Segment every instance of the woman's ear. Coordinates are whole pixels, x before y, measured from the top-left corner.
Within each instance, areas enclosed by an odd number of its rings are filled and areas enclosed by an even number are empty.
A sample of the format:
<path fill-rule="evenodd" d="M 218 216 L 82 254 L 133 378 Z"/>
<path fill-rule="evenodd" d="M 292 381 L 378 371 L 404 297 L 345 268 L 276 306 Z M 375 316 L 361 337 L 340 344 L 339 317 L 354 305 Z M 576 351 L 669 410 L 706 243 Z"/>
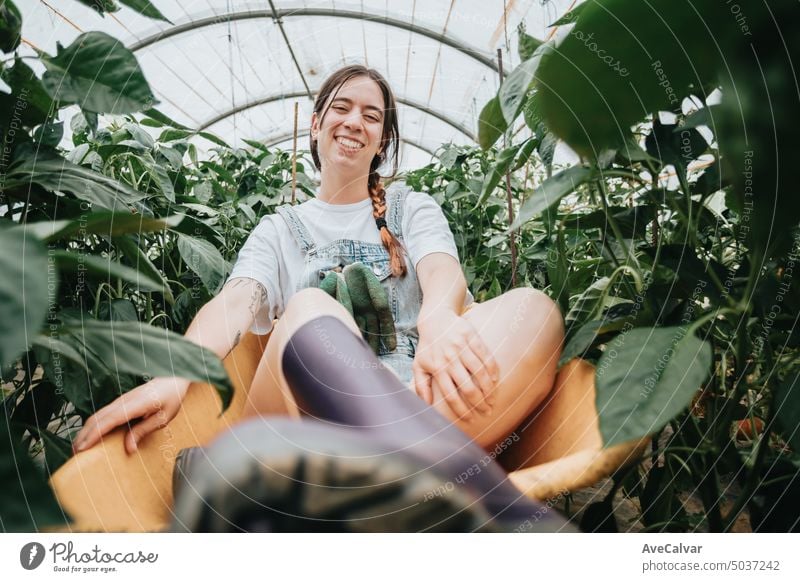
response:
<path fill-rule="evenodd" d="M 314 141 L 317 139 L 319 131 L 318 121 L 318 117 L 316 112 L 312 112 L 311 121 L 311 137 Z"/>

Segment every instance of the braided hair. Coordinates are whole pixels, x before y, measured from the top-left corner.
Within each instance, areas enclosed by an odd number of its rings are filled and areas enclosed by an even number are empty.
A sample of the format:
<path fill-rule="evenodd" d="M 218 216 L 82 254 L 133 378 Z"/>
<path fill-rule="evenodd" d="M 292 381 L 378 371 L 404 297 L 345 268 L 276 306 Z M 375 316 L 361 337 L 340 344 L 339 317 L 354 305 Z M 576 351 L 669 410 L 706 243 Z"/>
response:
<path fill-rule="evenodd" d="M 382 243 L 389 253 L 391 269 L 394 276 L 403 277 L 407 271 L 403 253 L 408 253 L 402 244 L 388 228 L 385 217 L 386 211 L 386 192 L 378 170 L 388 159 L 392 158 L 392 173 L 387 177 L 395 177 L 398 166 L 398 149 L 399 135 L 396 102 L 388 83 L 379 72 L 361 65 L 350 65 L 341 68 L 330 75 L 322 85 L 314 104 L 314 111 L 318 116 L 320 125 L 332 102 L 342 85 L 353 77 L 365 76 L 376 82 L 383 95 L 385 106 L 381 146 L 379 151 L 371 162 L 368 178 L 368 190 L 372 203 L 373 213 Z M 312 136 L 310 146 L 313 161 L 317 169 L 322 170 L 316 140 Z"/>

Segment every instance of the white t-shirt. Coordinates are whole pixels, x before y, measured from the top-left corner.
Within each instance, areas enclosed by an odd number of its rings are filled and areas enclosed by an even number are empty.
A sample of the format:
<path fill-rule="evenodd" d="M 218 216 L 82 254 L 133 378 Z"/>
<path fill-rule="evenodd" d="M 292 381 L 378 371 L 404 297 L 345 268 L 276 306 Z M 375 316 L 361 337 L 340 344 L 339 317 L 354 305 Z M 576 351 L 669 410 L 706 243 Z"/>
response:
<path fill-rule="evenodd" d="M 278 213 L 265 216 L 251 233 L 241 249 L 228 280 L 239 277 L 251 278 L 262 284 L 267 292 L 267 302 L 256 315 L 251 331 L 259 335 L 271 332 L 273 319 L 282 316 L 286 304 L 296 288 L 305 266 L 304 257 L 285 220 Z M 369 198 L 353 204 L 332 204 L 313 198 L 293 207 L 319 247 L 338 239 L 349 239 L 381 244 L 379 233 L 372 215 L 372 204 Z M 459 260 L 454 238 L 440 206 L 427 194 L 410 191 L 406 196 L 402 222 L 403 240 L 415 271 L 418 263 L 426 255 L 437 252 L 444 252 Z M 464 306 L 471 304 L 475 299 L 467 289 Z"/>

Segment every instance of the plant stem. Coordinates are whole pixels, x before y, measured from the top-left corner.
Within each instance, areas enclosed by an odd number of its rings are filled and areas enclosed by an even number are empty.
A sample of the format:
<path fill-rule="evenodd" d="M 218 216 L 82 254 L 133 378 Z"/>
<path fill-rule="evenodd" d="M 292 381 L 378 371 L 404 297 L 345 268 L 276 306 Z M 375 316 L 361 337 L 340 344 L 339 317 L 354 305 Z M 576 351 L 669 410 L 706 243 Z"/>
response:
<path fill-rule="evenodd" d="M 636 174 L 632 172 L 628 172 L 620 170 L 602 170 L 601 173 L 603 177 L 617 177 L 634 180 L 646 185 L 650 184 L 647 180 Z"/>
<path fill-rule="evenodd" d="M 775 420 L 777 409 L 777 398 L 772 397 L 769 407 L 767 417 L 763 431 L 756 445 L 758 448 L 755 461 L 748 475 L 743 489 L 733 506 L 725 518 L 724 531 L 729 531 L 745 506 L 750 501 L 758 486 L 758 482 L 766 453 L 769 448 L 769 440 Z M 774 390 L 771 391 L 774 396 Z"/>
<path fill-rule="evenodd" d="M 616 221 L 610 212 L 609 213 L 607 198 L 608 194 L 604 182 L 601 178 L 597 183 L 599 187 L 601 196 L 601 201 L 606 219 L 619 243 L 632 261 L 638 270 L 640 270 L 640 265 L 632 249 L 627 245 Z"/>

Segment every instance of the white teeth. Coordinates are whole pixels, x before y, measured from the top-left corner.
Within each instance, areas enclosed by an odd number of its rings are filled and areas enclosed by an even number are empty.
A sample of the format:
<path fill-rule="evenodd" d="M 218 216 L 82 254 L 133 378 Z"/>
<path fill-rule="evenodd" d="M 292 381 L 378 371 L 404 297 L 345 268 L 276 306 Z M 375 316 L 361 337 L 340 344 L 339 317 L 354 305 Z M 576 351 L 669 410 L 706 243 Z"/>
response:
<path fill-rule="evenodd" d="M 353 149 L 360 149 L 364 146 L 359 142 L 342 137 L 337 137 L 336 141 L 346 147 Z"/>

